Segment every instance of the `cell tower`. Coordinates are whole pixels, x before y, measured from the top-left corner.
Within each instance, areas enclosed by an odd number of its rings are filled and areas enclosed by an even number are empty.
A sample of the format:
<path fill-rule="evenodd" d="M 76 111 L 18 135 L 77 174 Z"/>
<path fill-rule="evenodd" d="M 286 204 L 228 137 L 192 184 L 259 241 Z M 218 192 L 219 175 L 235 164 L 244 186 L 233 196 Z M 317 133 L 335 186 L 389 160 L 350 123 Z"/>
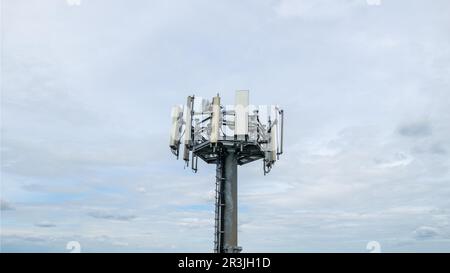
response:
<path fill-rule="evenodd" d="M 238 253 L 243 249 L 238 246 L 237 225 L 237 166 L 246 164 L 262 158 L 264 175 L 268 174 L 275 162 L 283 152 L 283 110 L 276 106 L 257 106 L 249 105 L 249 90 L 236 91 L 235 104 L 225 106 L 221 105 L 221 99 L 219 95 L 213 97 L 211 102 L 205 99 L 188 96 L 186 106 L 179 105 L 172 108 L 172 124 L 170 140 L 170 149 L 175 156 L 179 157 L 181 140 L 183 140 L 183 159 L 188 167 L 191 160 L 191 169 L 197 173 L 198 157 L 210 164 L 216 164 L 215 215 L 215 229 L 214 252 L 219 253 Z"/>

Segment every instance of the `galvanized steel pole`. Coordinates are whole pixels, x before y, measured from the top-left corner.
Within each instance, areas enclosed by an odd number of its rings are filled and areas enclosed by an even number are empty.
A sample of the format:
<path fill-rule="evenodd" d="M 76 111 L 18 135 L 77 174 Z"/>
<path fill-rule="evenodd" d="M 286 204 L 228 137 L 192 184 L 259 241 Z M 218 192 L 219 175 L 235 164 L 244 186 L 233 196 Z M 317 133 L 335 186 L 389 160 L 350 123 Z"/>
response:
<path fill-rule="evenodd" d="M 237 248 L 238 247 L 237 224 L 238 219 L 237 216 L 237 208 L 238 204 L 237 199 L 237 159 L 234 150 L 228 150 L 224 156 L 224 185 L 223 189 L 224 203 L 224 241 L 223 239 L 224 252 L 234 253 L 235 252 L 239 252 Z"/>

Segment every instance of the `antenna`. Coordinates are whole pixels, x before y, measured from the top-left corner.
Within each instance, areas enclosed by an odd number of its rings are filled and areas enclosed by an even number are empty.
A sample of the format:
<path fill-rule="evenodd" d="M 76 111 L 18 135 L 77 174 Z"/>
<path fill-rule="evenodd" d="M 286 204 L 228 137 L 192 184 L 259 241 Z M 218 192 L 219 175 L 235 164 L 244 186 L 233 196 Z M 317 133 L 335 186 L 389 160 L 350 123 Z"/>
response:
<path fill-rule="evenodd" d="M 182 128 L 183 122 L 182 117 L 183 119 L 183 110 L 182 106 L 174 106 L 172 109 L 172 123 L 170 139 L 170 143 L 169 145 L 171 150 L 173 154 L 177 156 L 177 160 L 179 156 L 179 154 L 180 136 Z"/>
<path fill-rule="evenodd" d="M 188 95 L 185 109 L 181 106 L 173 106 L 172 111 L 172 124 L 170 138 L 170 148 L 173 154 L 179 157 L 181 138 L 184 137 L 183 159 L 188 167 L 190 159 L 192 171 L 197 172 L 198 157 L 207 163 L 216 165 L 215 220 L 214 253 L 239 253 L 243 249 L 238 246 L 237 221 L 237 170 L 239 165 L 243 165 L 263 158 L 263 171 L 264 175 L 268 174 L 276 161 L 283 152 L 283 134 L 284 112 L 277 106 L 257 106 L 249 105 L 249 90 L 238 90 L 236 93 L 234 106 L 222 106 L 219 94 L 210 101 Z M 254 109 L 251 113 L 250 108 Z"/>

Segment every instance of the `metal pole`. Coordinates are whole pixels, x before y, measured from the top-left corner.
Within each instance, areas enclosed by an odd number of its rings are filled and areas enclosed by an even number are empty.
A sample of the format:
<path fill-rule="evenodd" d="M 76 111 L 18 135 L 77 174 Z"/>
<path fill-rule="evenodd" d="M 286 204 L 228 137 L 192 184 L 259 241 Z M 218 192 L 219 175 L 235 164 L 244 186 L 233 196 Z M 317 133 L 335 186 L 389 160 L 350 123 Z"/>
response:
<path fill-rule="evenodd" d="M 223 252 L 234 253 L 240 252 L 241 248 L 238 247 L 237 216 L 237 205 L 238 207 L 237 198 L 237 158 L 234 150 L 230 149 L 224 154 L 223 179 L 223 201 L 224 205 L 223 212 Z"/>

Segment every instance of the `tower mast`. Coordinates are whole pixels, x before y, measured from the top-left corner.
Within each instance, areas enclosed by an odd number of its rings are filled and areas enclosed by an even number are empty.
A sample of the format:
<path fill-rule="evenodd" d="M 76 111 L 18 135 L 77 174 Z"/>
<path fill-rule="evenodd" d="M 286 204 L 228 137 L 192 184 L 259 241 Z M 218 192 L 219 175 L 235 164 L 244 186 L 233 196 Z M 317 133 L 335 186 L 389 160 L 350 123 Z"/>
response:
<path fill-rule="evenodd" d="M 264 175 L 269 172 L 283 150 L 283 122 L 284 116 L 283 111 L 277 106 L 261 106 L 249 114 L 249 94 L 248 90 L 236 91 L 236 98 L 234 109 L 226 109 L 220 103 L 220 95 L 214 96 L 211 102 L 188 95 L 185 111 L 182 106 L 175 106 L 172 110 L 172 125 L 170 143 L 171 152 L 178 157 L 180 148 L 181 138 L 184 134 L 184 149 L 183 158 L 187 165 L 191 162 L 192 171 L 196 172 L 199 157 L 207 163 L 216 165 L 215 205 L 215 219 L 214 252 L 219 253 L 238 253 L 243 249 L 238 244 L 238 201 L 237 197 L 238 189 L 238 166 L 252 162 L 259 159 L 263 159 L 263 165 Z M 260 108 L 266 112 L 267 123 L 263 123 Z M 199 106 L 194 103 L 198 102 Z"/>

